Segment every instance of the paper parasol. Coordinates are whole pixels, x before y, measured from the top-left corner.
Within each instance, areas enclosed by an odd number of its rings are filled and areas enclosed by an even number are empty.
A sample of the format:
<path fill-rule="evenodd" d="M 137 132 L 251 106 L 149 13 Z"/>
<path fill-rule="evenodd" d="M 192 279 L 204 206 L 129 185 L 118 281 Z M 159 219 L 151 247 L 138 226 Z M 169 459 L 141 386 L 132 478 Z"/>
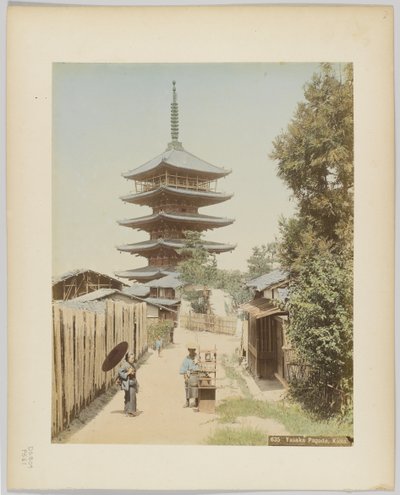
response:
<path fill-rule="evenodd" d="M 115 367 L 122 359 L 127 351 L 129 346 L 128 342 L 124 341 L 114 347 L 109 353 L 104 361 L 102 365 L 102 371 L 108 371 Z"/>

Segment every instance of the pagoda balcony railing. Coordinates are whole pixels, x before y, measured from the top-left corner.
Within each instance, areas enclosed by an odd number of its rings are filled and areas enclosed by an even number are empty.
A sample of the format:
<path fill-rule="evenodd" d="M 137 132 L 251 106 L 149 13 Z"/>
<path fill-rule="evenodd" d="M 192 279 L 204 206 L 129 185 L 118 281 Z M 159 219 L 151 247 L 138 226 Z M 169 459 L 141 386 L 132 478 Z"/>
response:
<path fill-rule="evenodd" d="M 207 180 L 197 177 L 180 176 L 166 172 L 166 173 L 152 178 L 145 181 L 135 181 L 136 193 L 145 192 L 156 189 L 164 185 L 170 187 L 200 191 L 211 192 L 216 192 L 217 180 Z"/>

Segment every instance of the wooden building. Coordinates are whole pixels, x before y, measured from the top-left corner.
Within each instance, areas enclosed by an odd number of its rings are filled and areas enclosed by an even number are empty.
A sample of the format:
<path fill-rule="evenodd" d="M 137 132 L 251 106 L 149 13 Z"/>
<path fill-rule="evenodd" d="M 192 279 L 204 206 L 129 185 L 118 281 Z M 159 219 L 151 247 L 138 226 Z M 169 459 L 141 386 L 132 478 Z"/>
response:
<path fill-rule="evenodd" d="M 138 284 L 138 286 L 126 287 L 122 291 L 115 289 L 100 289 L 69 300 L 65 302 L 68 307 L 98 311 L 104 311 L 107 301 L 120 302 L 127 304 L 146 303 L 146 316 L 148 324 L 152 323 L 157 319 L 167 319 L 175 321 L 177 318 L 177 305 L 179 302 L 167 300 L 167 304 L 163 304 L 163 299 L 155 299 L 146 297 L 150 294 L 150 288 Z"/>
<path fill-rule="evenodd" d="M 114 277 L 113 277 L 87 269 L 77 269 L 63 274 L 60 276 L 53 278 L 52 291 L 53 300 L 63 301 L 79 297 L 80 296 L 101 289 L 112 289 L 121 290 L 127 285 Z"/>
<path fill-rule="evenodd" d="M 118 277 L 145 282 L 166 276 L 173 272 L 183 256 L 178 252 L 185 244 L 185 231 L 203 232 L 231 224 L 234 220 L 227 218 L 222 218 L 199 213 L 199 208 L 228 200 L 233 195 L 217 192 L 217 180 L 228 175 L 230 171 L 210 164 L 186 151 L 178 140 L 179 134 L 178 107 L 175 83 L 173 81 L 173 100 L 171 106 L 171 141 L 165 151 L 151 160 L 135 169 L 123 174 L 126 179 L 133 181 L 135 191 L 122 197 L 123 202 L 150 207 L 153 211 L 150 215 L 118 221 L 121 226 L 146 232 L 149 239 L 117 247 L 120 251 L 147 258 L 148 265 L 141 268 L 123 271 L 116 273 Z M 209 252 L 220 253 L 233 250 L 234 245 L 208 241 L 204 241 L 204 246 Z M 169 289 L 166 287 L 157 287 L 157 289 Z M 170 298 L 162 296 L 162 300 Z"/>
<path fill-rule="evenodd" d="M 288 376 L 285 349 L 287 345 L 284 326 L 287 319 L 287 312 L 281 309 L 281 304 L 287 296 L 288 273 L 278 270 L 249 281 L 247 285 L 255 291 L 254 299 L 250 302 L 242 305 L 241 309 L 248 314 L 248 328 L 246 357 L 249 370 L 255 377 L 270 379 L 276 377 L 286 385 Z"/>
<path fill-rule="evenodd" d="M 146 301 L 159 306 L 159 311 L 158 318 L 161 320 L 170 320 L 177 324 L 180 304 L 180 298 L 176 291 L 184 285 L 179 279 L 178 273 L 175 273 L 146 283 L 145 286 L 150 289 L 149 295 L 146 299 Z"/>
<path fill-rule="evenodd" d="M 162 282 L 163 280 L 169 277 L 163 277 L 147 284 L 134 284 L 131 286 L 126 288 L 122 291 L 124 294 L 128 294 L 138 301 L 146 302 L 147 306 L 147 319 L 153 321 L 156 319 L 165 320 L 177 321 L 180 302 L 180 299 L 175 297 L 175 289 L 168 286 L 180 286 L 177 280 L 174 281 L 169 279 Z M 157 285 L 151 285 L 156 282 L 160 282 L 160 289 L 157 288 Z M 163 285 L 167 287 L 160 290 Z"/>

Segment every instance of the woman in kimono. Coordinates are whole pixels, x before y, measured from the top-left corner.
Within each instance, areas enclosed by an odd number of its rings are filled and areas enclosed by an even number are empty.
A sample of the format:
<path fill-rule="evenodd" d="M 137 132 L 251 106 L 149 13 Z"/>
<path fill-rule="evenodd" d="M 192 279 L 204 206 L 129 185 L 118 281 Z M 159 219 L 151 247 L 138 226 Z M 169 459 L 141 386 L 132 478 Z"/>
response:
<path fill-rule="evenodd" d="M 121 384 L 121 389 L 125 391 L 124 402 L 125 406 L 124 409 L 126 416 L 137 416 L 136 407 L 136 395 L 139 390 L 139 385 L 136 378 L 135 357 L 133 352 L 128 352 L 125 357 L 125 359 L 122 363 L 119 369 L 118 374 Z"/>

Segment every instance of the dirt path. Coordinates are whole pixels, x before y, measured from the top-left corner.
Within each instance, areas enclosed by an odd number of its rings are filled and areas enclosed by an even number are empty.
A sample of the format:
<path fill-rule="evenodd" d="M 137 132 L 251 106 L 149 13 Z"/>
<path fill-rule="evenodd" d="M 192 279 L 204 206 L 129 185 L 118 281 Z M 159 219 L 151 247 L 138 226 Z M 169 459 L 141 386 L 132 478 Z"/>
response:
<path fill-rule="evenodd" d="M 187 354 L 186 343 L 194 341 L 204 348 L 217 346 L 218 357 L 217 376 L 217 404 L 226 397 L 241 395 L 239 387 L 231 380 L 226 377 L 221 362 L 223 354 L 230 357 L 240 345 L 239 338 L 233 336 L 213 334 L 205 332 L 196 333 L 177 328 L 175 332 L 174 343 L 163 350 L 160 358 L 155 351 L 149 357 L 138 369 L 137 375 L 141 390 L 137 396 L 139 416 L 135 417 L 125 417 L 123 410 L 123 391 L 118 391 L 106 405 L 101 404 L 95 417 L 82 427 L 72 426 L 71 431 L 64 434 L 60 440 L 67 443 L 107 443 L 190 445 L 205 443 L 206 439 L 219 427 L 216 414 L 197 412 L 191 408 L 184 408 L 185 396 L 183 378 L 179 373 L 181 362 Z"/>
<path fill-rule="evenodd" d="M 140 391 L 137 397 L 140 414 L 136 417 L 126 417 L 123 412 L 123 392 L 119 391 L 89 423 L 64 440 L 69 443 L 127 443 L 150 444 L 201 444 L 216 427 L 216 414 L 196 412 L 191 408 L 183 408 L 185 397 L 183 379 L 179 372 L 180 364 L 187 353 L 186 343 L 190 341 L 199 342 L 202 347 L 216 345 L 220 356 L 224 353 L 231 355 L 239 344 L 239 339 L 231 336 L 217 335 L 204 332 L 197 334 L 178 328 L 175 332 L 174 343 L 163 350 L 160 358 L 155 351 L 138 370 L 137 375 L 140 386 Z M 217 371 L 219 383 L 224 380 L 223 369 L 219 366 Z M 220 400 L 224 396 L 221 389 Z"/>

